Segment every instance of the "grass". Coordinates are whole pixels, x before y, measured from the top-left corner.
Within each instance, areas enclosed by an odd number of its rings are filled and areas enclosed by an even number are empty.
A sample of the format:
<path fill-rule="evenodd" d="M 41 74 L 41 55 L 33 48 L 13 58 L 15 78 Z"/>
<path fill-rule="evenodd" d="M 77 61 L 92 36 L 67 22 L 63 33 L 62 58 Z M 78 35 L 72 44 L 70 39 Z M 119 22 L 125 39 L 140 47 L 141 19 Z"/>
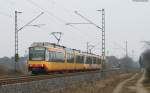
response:
<path fill-rule="evenodd" d="M 150 72 L 147 72 L 145 76 L 145 80 L 143 82 L 144 87 L 150 92 Z"/>
<path fill-rule="evenodd" d="M 111 93 L 115 87 L 116 87 L 118 83 L 125 79 L 130 77 L 132 74 L 125 74 L 123 75 L 115 75 L 110 77 L 110 78 L 103 80 L 98 80 L 94 82 L 82 82 L 77 85 L 74 85 L 70 87 L 60 91 L 54 92 L 57 93 Z"/>
<path fill-rule="evenodd" d="M 145 80 L 143 82 L 144 87 L 149 91 L 150 91 L 150 78 L 146 77 L 145 76 Z"/>

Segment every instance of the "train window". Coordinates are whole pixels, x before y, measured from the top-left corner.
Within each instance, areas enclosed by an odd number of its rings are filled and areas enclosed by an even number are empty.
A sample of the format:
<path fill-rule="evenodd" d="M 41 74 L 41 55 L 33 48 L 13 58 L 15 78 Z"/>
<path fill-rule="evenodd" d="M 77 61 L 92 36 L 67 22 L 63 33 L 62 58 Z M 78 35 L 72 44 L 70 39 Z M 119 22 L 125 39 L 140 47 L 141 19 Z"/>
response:
<path fill-rule="evenodd" d="M 71 57 L 72 55 L 71 60 L 74 64 L 74 54 L 71 55 Z"/>
<path fill-rule="evenodd" d="M 59 62 L 64 62 L 64 53 L 60 52 L 56 52 L 56 59 L 55 60 Z"/>
<path fill-rule="evenodd" d="M 93 57 L 93 64 L 96 64 L 96 57 Z"/>
<path fill-rule="evenodd" d="M 86 60 L 86 64 L 89 64 L 89 57 L 87 56 Z"/>
<path fill-rule="evenodd" d="M 76 58 L 76 63 L 84 63 L 84 56 L 77 55 Z"/>
<path fill-rule="evenodd" d="M 45 56 L 45 60 L 48 61 L 49 61 L 49 53 L 47 49 L 46 48 Z"/>
<path fill-rule="evenodd" d="M 98 64 L 98 58 L 96 58 L 96 64 Z"/>
<path fill-rule="evenodd" d="M 98 58 L 97 64 L 101 64 L 101 60 L 102 59 Z"/>
<path fill-rule="evenodd" d="M 84 63 L 84 56 L 81 56 L 81 63 Z"/>
<path fill-rule="evenodd" d="M 88 56 L 87 55 L 86 64 L 92 64 L 92 57 Z"/>
<path fill-rule="evenodd" d="M 29 60 L 41 61 L 45 60 L 45 48 L 41 47 L 32 47 L 30 48 L 29 49 Z"/>
<path fill-rule="evenodd" d="M 53 52 L 49 52 L 49 61 L 53 61 Z"/>
<path fill-rule="evenodd" d="M 67 62 L 70 63 L 74 63 L 74 55 L 70 53 L 67 53 Z"/>
<path fill-rule="evenodd" d="M 80 61 L 80 56 L 78 54 L 76 57 L 76 63 L 79 63 Z"/>
<path fill-rule="evenodd" d="M 63 52 L 51 51 L 49 53 L 49 61 L 54 62 L 64 62 L 65 56 Z"/>

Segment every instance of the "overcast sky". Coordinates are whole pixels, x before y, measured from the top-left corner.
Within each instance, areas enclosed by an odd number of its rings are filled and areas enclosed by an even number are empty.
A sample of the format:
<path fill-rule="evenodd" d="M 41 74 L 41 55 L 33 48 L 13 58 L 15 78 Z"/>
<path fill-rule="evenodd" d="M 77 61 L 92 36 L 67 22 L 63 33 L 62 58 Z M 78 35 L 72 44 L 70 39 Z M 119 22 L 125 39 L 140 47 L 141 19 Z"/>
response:
<path fill-rule="evenodd" d="M 127 39 L 129 50 L 129 55 L 132 56 L 132 50 L 134 50 L 134 57 L 136 58 L 143 50 L 143 45 L 140 41 L 150 40 L 150 2 L 134 2 L 131 0 L 0 0 L 0 46 L 1 44 L 0 51 L 0 57 L 7 56 L 14 56 L 14 12 L 15 10 L 23 12 L 22 14 L 18 14 L 18 24 L 19 28 L 29 21 L 42 12 L 45 12 L 42 16 L 31 24 L 44 24 L 46 25 L 39 28 L 29 26 L 25 28 L 19 32 L 19 54 L 24 55 L 26 50 L 28 50 L 28 48 L 32 42 L 39 42 L 37 41 L 45 42 L 43 41 L 51 42 L 55 42 L 55 39 L 49 34 L 52 32 L 64 32 L 62 39 L 61 44 L 71 48 L 82 49 L 80 50 L 86 51 L 86 42 L 91 40 L 91 44 L 95 45 L 100 42 L 100 45 L 95 48 L 96 49 L 92 51 L 96 53 L 101 53 L 101 31 L 92 25 L 74 25 L 74 28 L 64 25 L 68 22 L 87 22 L 74 13 L 74 11 L 77 11 L 91 20 L 95 23 L 101 26 L 101 12 L 95 11 L 99 9 L 105 8 L 106 14 L 106 49 L 108 55 L 114 55 L 118 57 L 121 57 L 125 55 L 125 51 L 121 48 L 125 48 L 125 42 Z"/>

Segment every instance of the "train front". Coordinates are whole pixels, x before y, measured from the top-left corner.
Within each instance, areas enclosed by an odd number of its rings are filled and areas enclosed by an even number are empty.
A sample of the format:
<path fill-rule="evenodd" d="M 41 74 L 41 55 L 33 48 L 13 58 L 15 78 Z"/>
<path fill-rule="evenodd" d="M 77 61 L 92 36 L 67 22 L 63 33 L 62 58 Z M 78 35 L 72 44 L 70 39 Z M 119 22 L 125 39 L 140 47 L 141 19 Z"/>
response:
<path fill-rule="evenodd" d="M 46 67 L 45 58 L 46 48 L 44 47 L 30 47 L 29 50 L 29 55 L 28 66 L 28 70 L 33 72 L 32 73 L 32 74 L 45 73 L 46 73 Z"/>

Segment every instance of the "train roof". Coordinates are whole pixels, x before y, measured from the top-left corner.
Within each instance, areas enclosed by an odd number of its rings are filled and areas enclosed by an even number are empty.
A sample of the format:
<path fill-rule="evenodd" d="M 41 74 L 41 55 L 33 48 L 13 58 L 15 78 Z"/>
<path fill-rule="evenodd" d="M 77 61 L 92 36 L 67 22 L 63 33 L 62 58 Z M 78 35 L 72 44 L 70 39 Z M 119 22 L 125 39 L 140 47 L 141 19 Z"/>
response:
<path fill-rule="evenodd" d="M 65 46 L 54 44 L 56 43 L 44 42 L 35 42 L 31 44 L 31 47 L 41 47 L 54 48 L 62 48 L 66 50 L 71 52 L 72 51 L 76 51 L 74 52 L 78 53 L 82 55 L 95 56 L 99 56 L 99 57 L 101 56 L 91 53 L 83 52 L 79 50 L 65 47 Z"/>
<path fill-rule="evenodd" d="M 67 48 L 64 46 L 58 45 L 54 43 L 44 42 L 35 42 L 31 44 L 31 47 L 45 47 L 52 48 L 50 47 L 55 48 Z"/>

